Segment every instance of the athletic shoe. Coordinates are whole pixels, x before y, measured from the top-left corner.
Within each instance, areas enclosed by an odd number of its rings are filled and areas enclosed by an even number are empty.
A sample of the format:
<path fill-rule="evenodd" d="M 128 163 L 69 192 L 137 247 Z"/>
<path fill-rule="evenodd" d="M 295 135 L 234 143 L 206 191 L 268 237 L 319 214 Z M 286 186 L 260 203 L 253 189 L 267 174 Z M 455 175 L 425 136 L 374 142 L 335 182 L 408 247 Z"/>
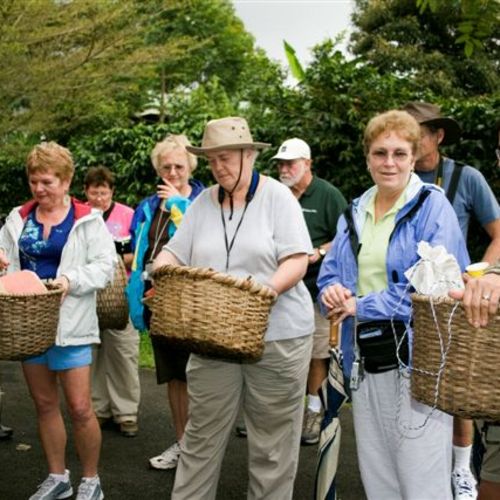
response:
<path fill-rule="evenodd" d="M 124 421 L 119 424 L 121 434 L 125 437 L 136 437 L 138 433 L 138 425 L 136 421 L 128 420 L 129 421 Z"/>
<path fill-rule="evenodd" d="M 79 486 L 76 498 L 76 500 L 102 500 L 104 497 L 100 483 L 99 477 L 90 479 L 82 478 Z"/>
<path fill-rule="evenodd" d="M 161 470 L 167 470 L 176 468 L 181 452 L 181 448 L 179 442 L 175 442 L 175 443 L 158 456 L 153 457 L 149 459 L 150 467 L 154 469 Z"/>
<path fill-rule="evenodd" d="M 477 497 L 476 481 L 471 471 L 465 468 L 461 468 L 453 471 L 452 474 L 452 486 L 454 494 L 454 500 L 475 500 Z"/>
<path fill-rule="evenodd" d="M 36 493 L 29 498 L 29 500 L 48 500 L 65 499 L 71 497 L 73 494 L 73 489 L 68 476 L 68 481 L 61 481 L 57 479 L 50 473 L 49 476 L 40 484 Z"/>
<path fill-rule="evenodd" d="M 302 430 L 301 443 L 305 445 L 311 445 L 319 443 L 320 428 L 323 417 L 323 412 L 314 412 L 306 408 L 304 414 L 303 426 Z"/>

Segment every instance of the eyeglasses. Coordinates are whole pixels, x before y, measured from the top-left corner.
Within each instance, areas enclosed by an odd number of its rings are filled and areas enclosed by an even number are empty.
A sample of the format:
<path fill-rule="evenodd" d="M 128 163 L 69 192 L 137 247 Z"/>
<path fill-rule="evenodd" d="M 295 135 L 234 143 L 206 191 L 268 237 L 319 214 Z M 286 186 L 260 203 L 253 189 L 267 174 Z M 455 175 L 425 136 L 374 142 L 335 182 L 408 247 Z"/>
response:
<path fill-rule="evenodd" d="M 393 160 L 393 161 L 397 163 L 401 163 L 406 162 L 410 155 L 407 151 L 396 151 L 391 154 L 390 152 L 383 150 L 376 150 L 369 153 L 374 160 L 378 162 L 387 161 L 390 156 Z"/>
<path fill-rule="evenodd" d="M 90 190 L 87 190 L 87 197 L 94 198 L 106 198 L 112 195 L 112 191 L 111 189 L 100 191 L 93 191 L 92 189 L 88 189 Z"/>
<path fill-rule="evenodd" d="M 166 174 L 172 172 L 176 173 L 180 173 L 185 170 L 186 167 L 184 165 L 176 164 L 169 164 L 167 165 L 163 165 L 158 168 L 158 172 L 161 174 Z"/>

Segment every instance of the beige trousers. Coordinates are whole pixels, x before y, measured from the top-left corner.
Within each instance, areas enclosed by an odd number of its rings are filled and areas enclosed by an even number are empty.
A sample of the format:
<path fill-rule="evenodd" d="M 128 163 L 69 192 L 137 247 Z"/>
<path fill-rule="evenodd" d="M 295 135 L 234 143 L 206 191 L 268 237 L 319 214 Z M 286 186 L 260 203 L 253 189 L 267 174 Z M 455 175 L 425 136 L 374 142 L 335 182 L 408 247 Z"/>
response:
<path fill-rule="evenodd" d="M 129 322 L 124 330 L 105 330 L 101 332 L 101 344 L 94 347 L 94 357 L 91 370 L 92 398 L 93 406 L 97 416 L 107 418 L 112 416 L 117 423 L 130 420 L 136 422 L 140 397 L 140 387 L 138 367 L 139 349 L 139 334 Z"/>
<path fill-rule="evenodd" d="M 241 364 L 220 361 L 192 355 L 187 366 L 187 375 L 190 413 L 176 474 L 172 500 L 210 500 L 216 498 L 217 485 L 224 453 L 241 405 L 243 410 L 248 435 L 249 469 L 248 499 L 288 500 L 292 498 L 294 481 L 298 462 L 305 390 L 312 345 L 312 335 L 300 338 L 267 343 L 262 360 L 254 364 Z"/>

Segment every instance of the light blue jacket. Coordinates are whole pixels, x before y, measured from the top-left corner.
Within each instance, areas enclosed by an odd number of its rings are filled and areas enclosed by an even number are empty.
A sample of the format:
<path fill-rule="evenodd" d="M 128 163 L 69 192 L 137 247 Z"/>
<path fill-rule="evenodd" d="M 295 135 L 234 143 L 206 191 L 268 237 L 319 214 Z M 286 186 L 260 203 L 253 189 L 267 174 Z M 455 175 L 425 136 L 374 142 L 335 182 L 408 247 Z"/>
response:
<path fill-rule="evenodd" d="M 455 212 L 441 189 L 435 186 L 424 183 L 413 173 L 407 189 L 407 200 L 396 216 L 394 229 L 390 237 L 386 257 L 388 287 L 381 292 L 368 294 L 356 300 L 357 321 L 398 319 L 409 323 L 412 314 L 410 294 L 413 290 L 409 287 L 404 272 L 418 261 L 417 246 L 420 241 L 426 241 L 432 246 L 443 245 L 449 253 L 455 256 L 462 270 L 469 264 L 469 258 L 466 247 Z M 376 188 L 372 187 L 359 198 L 354 200 L 339 220 L 336 236 L 330 249 L 323 261 L 317 281 L 320 297 L 328 286 L 338 283 L 351 290 L 355 297 L 357 292 L 359 240 L 366 219 L 368 203 Z M 342 332 L 342 349 L 344 357 L 344 371 L 349 377 L 354 357 L 354 318 L 350 317 L 343 321 Z M 411 331 L 408 340 L 411 342 Z"/>
<path fill-rule="evenodd" d="M 130 230 L 132 238 L 131 243 L 134 257 L 131 268 L 131 274 L 126 289 L 126 293 L 129 306 L 130 316 L 132 323 L 137 330 L 142 331 L 147 329 L 144 319 L 144 307 L 142 300 L 144 295 L 145 287 L 143 272 L 145 268 L 145 264 L 144 259 L 149 245 L 148 234 L 156 211 L 160 205 L 161 199 L 155 194 L 143 200 L 139 205 L 135 211 Z M 190 204 L 201 192 L 205 188 L 200 181 L 190 178 L 189 183 L 192 188 L 189 198 L 178 196 L 171 197 L 167 203 L 167 209 L 172 210 L 174 205 L 180 212 L 185 213 Z M 167 230 L 170 238 L 175 233 L 176 227 L 175 223 L 171 219 L 167 226 Z"/>

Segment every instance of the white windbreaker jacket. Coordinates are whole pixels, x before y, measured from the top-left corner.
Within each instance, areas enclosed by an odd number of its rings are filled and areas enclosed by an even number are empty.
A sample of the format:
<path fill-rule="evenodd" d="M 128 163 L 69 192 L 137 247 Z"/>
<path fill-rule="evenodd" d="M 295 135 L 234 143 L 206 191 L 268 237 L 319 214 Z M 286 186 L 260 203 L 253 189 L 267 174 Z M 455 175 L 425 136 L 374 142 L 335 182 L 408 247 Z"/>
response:
<path fill-rule="evenodd" d="M 105 287 L 112 278 L 116 259 L 116 253 L 112 237 L 105 225 L 100 212 L 72 198 L 75 214 L 75 221 L 62 252 L 60 265 L 57 271 L 57 276 L 65 275 L 70 281 L 69 291 L 61 305 L 56 344 L 60 346 L 79 345 L 100 343 L 98 323 L 96 311 L 96 291 Z M 10 263 L 7 272 L 12 272 L 20 269 L 19 249 L 18 242 L 27 216 L 36 204 L 32 201 L 13 209 L 7 218 L 5 224 L 0 230 L 0 249 L 4 251 Z"/>

